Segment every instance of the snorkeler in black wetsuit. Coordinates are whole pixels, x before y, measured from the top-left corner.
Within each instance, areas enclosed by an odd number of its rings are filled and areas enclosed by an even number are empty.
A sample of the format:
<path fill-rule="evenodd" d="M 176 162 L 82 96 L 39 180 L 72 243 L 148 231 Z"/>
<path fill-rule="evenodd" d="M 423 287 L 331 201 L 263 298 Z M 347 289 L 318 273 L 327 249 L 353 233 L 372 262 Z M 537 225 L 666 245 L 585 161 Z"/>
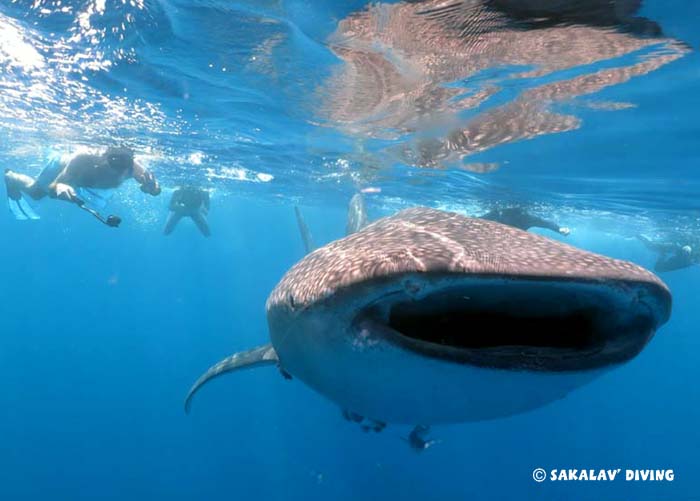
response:
<path fill-rule="evenodd" d="M 638 235 L 637 238 L 650 250 L 658 254 L 658 257 L 654 267 L 655 271 L 660 272 L 668 272 L 686 268 L 695 264 L 700 264 L 700 253 L 695 249 L 689 245 L 682 245 L 678 243 L 669 243 L 655 242 L 643 235 Z"/>
<path fill-rule="evenodd" d="M 188 217 L 192 219 L 202 234 L 208 238 L 211 234 L 210 229 L 206 217 L 210 207 L 210 199 L 208 191 L 192 186 L 183 186 L 175 191 L 172 196 L 169 207 L 170 213 L 164 229 L 164 235 L 170 235 L 182 217 Z"/>
<path fill-rule="evenodd" d="M 512 208 L 495 209 L 480 217 L 482 219 L 498 222 L 507 225 L 524 230 L 527 230 L 533 227 L 537 227 L 552 230 L 566 236 L 570 233 L 569 227 L 561 227 L 555 223 L 538 217 L 528 213 L 523 208 L 517 207 L 510 207 Z"/>

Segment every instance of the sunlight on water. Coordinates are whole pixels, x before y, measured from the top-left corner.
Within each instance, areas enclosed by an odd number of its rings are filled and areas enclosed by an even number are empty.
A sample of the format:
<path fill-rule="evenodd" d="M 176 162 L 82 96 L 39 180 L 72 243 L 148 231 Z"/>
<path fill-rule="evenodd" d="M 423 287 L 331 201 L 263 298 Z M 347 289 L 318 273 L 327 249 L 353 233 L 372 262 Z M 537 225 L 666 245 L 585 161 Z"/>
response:
<path fill-rule="evenodd" d="M 75 2 L 56 0 L 14 0 L 0 10 L 0 125 L 7 158 L 39 166 L 45 157 L 46 144 L 85 145 L 129 144 L 164 179 L 222 183 L 253 196 L 259 184 L 272 184 L 276 192 L 319 202 L 343 199 L 356 190 L 375 186 L 383 191 L 377 202 L 392 207 L 391 199 L 427 204 L 444 201 L 455 207 L 482 206 L 528 199 L 584 214 L 581 209 L 670 211 L 674 218 L 695 217 L 697 180 L 689 171 L 693 156 L 677 164 L 685 187 L 658 181 L 656 149 L 638 158 L 622 152 L 643 148 L 640 130 L 651 127 L 670 94 L 652 76 L 657 72 L 682 83 L 693 41 L 675 35 L 680 19 L 658 16 L 659 8 L 637 12 L 632 5 L 613 11 L 599 6 L 566 11 L 560 21 L 547 21 L 553 12 L 474 1 L 447 4 L 433 0 L 404 3 L 320 3 L 312 10 L 300 2 L 251 2 L 94 0 Z M 658 132 L 685 155 L 694 155 L 682 138 L 669 129 Z M 587 149 L 578 164 L 565 161 L 571 151 L 595 141 L 599 147 Z M 679 127 L 693 119 L 677 106 L 671 110 Z"/>

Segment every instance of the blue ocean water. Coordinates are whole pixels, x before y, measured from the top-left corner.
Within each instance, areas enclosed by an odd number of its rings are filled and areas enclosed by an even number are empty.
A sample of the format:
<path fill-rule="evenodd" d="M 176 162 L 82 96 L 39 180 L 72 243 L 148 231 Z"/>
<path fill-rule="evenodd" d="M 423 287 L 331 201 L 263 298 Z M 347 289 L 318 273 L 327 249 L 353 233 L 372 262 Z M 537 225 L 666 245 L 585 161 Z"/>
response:
<path fill-rule="evenodd" d="M 641 233 L 662 241 L 700 243 L 700 176 L 698 172 L 698 59 L 700 7 L 696 2 L 647 0 L 635 15 L 661 29 L 625 30 L 588 23 L 500 31 L 498 44 L 456 46 L 428 13 L 437 2 L 374 3 L 334 0 L 7 0 L 0 3 L 0 158 L 5 167 L 35 176 L 50 155 L 127 144 L 162 183 L 164 192 L 154 199 L 127 182 L 110 201 L 109 211 L 125 219 L 119 229 L 107 228 L 71 205 L 45 199 L 38 206 L 40 221 L 15 221 L 9 212 L 0 216 L 2 243 L 0 370 L 6 394 L 0 421 L 0 498 L 9 500 L 276 499 L 698 499 L 700 397 L 697 341 L 699 265 L 659 275 L 673 292 L 673 316 L 638 357 L 558 401 L 531 412 L 496 420 L 434 427 L 435 446 L 417 455 L 403 441 L 411 427 L 394 425 L 375 435 L 343 420 L 337 407 L 296 380 L 286 381 L 273 368 L 246 371 L 216 380 L 200 393 L 190 416 L 183 412 L 183 399 L 192 382 L 209 366 L 228 354 L 268 342 L 264 300 L 286 270 L 305 255 L 292 208 L 300 206 L 319 245 L 344 236 L 347 201 L 364 189 L 371 220 L 417 204 L 478 216 L 496 205 L 521 204 L 572 229 L 569 237 L 553 236 L 572 245 L 653 268 L 656 256 L 634 238 Z M 171 192 L 183 183 L 200 185 L 211 191 L 210 238 L 203 238 L 188 220 L 169 237 L 162 236 Z M 536 469 L 674 469 L 673 482 L 533 482 L 532 471 Z"/>

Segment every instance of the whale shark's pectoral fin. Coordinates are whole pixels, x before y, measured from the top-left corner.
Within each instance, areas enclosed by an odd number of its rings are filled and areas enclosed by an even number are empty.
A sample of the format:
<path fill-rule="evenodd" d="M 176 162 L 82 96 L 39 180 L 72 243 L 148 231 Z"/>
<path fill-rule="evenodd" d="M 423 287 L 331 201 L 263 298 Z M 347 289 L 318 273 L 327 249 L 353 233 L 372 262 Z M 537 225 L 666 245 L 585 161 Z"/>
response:
<path fill-rule="evenodd" d="M 315 249 L 312 236 L 308 227 L 298 207 L 295 205 L 295 212 L 298 225 L 299 229 L 303 242 L 305 250 L 307 254 L 313 252 Z"/>
<path fill-rule="evenodd" d="M 185 400 L 185 412 L 189 413 L 192 399 L 197 391 L 207 382 L 216 377 L 226 373 L 246 368 L 251 368 L 266 365 L 273 365 L 279 362 L 276 352 L 271 344 L 268 344 L 243 352 L 236 353 L 222 360 L 207 370 L 194 384 L 190 390 Z"/>

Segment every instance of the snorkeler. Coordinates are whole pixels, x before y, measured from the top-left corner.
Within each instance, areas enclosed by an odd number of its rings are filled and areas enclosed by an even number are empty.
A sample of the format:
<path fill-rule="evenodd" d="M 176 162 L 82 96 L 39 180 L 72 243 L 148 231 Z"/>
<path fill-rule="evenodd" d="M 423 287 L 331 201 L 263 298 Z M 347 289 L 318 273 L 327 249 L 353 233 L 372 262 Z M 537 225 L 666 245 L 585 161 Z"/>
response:
<path fill-rule="evenodd" d="M 108 226 L 117 227 L 121 221 L 119 217 L 111 215 L 105 218 L 90 206 L 90 202 L 97 200 L 106 203 L 105 193 L 120 186 L 126 179 L 133 178 L 141 185 L 141 191 L 154 196 L 160 194 L 161 189 L 153 174 L 134 161 L 133 150 L 123 147 L 110 147 L 101 155 L 83 153 L 72 156 L 52 157 L 36 179 L 24 174 L 16 173 L 6 168 L 4 177 L 10 209 L 17 219 L 39 219 L 32 207 L 24 197 L 28 196 L 33 200 L 39 200 L 48 197 L 74 203 Z"/>
<path fill-rule="evenodd" d="M 678 243 L 667 243 L 655 242 L 643 235 L 638 235 L 637 238 L 650 250 L 658 254 L 658 257 L 654 267 L 655 271 L 660 272 L 668 272 L 686 268 L 694 264 L 700 264 L 700 253 L 688 244 L 682 245 Z"/>
<path fill-rule="evenodd" d="M 510 207 L 512 208 L 495 209 L 478 218 L 493 221 L 523 230 L 527 230 L 533 227 L 548 229 L 559 233 L 565 236 L 569 235 L 570 229 L 566 227 L 561 227 L 555 223 L 530 214 L 520 207 Z"/>
<path fill-rule="evenodd" d="M 172 196 L 169 207 L 170 212 L 164 230 L 164 235 L 170 235 L 182 217 L 188 217 L 192 219 L 202 234 L 207 237 L 211 235 L 209 226 L 206 217 L 210 207 L 210 199 L 208 191 L 192 186 L 183 186 L 175 191 Z"/>

